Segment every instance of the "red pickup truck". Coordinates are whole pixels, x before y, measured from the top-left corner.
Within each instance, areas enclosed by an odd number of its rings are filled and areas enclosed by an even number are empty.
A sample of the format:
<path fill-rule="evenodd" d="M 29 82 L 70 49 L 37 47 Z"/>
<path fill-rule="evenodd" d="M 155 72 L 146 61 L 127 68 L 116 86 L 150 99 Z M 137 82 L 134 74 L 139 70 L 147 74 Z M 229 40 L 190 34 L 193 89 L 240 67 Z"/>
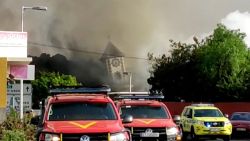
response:
<path fill-rule="evenodd" d="M 161 95 L 157 95 L 151 96 L 144 92 L 114 92 L 110 95 L 119 95 L 117 96 L 112 96 L 118 101 L 115 101 L 118 110 L 122 118 L 125 117 L 130 116 L 134 117 L 131 123 L 124 123 L 125 128 L 129 129 L 131 132 L 133 141 L 146 141 L 144 140 L 151 141 L 176 141 L 181 140 L 181 132 L 179 129 L 178 125 L 176 125 L 167 107 L 164 103 L 160 102 L 159 99 L 165 98 Z"/>
<path fill-rule="evenodd" d="M 70 87 L 61 89 L 57 88 L 50 91 L 53 95 L 47 99 L 42 120 L 38 134 L 38 140 L 41 141 L 131 141 L 131 137 L 130 132 L 125 129 L 122 123 L 122 121 L 114 104 L 107 94 L 111 90 L 105 87 L 99 88 L 74 88 Z M 130 122 L 125 120 L 124 122 Z"/>

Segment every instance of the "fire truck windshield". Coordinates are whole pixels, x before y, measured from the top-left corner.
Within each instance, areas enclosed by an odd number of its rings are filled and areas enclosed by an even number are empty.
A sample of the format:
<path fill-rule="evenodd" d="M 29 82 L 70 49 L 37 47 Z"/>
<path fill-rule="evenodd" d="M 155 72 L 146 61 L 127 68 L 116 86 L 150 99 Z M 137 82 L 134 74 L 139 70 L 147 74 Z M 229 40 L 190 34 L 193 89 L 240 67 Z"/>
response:
<path fill-rule="evenodd" d="M 138 105 L 136 106 L 125 106 L 121 107 L 120 111 L 122 115 L 120 116 L 122 117 L 126 115 L 131 115 L 134 117 L 132 118 L 143 119 L 151 119 L 149 118 L 156 119 L 162 119 L 169 118 L 169 116 L 165 110 L 164 107 L 158 106 L 160 107 L 150 106 Z"/>
<path fill-rule="evenodd" d="M 48 116 L 48 120 L 51 121 L 60 121 L 79 120 L 116 120 L 117 118 L 115 112 L 111 103 L 88 103 L 79 102 L 75 103 L 55 103 L 50 106 L 50 108 Z"/>

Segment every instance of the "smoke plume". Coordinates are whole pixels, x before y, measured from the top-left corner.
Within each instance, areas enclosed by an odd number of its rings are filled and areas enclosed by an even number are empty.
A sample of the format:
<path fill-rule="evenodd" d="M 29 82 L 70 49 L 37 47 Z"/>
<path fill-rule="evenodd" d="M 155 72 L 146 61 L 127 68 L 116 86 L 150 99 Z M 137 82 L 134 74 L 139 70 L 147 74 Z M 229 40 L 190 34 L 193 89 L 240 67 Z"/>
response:
<path fill-rule="evenodd" d="M 157 55 L 168 52 L 169 48 L 169 39 L 173 39 L 177 41 L 184 41 L 192 35 L 198 35 L 212 31 L 219 21 L 229 13 L 238 9 L 246 11 L 250 10 L 247 1 L 243 0 L 190 0 L 186 1 L 180 0 L 17 0 L 0 0 L 0 30 L 7 30 L 16 31 L 21 29 L 21 6 L 47 6 L 49 10 L 45 12 L 28 10 L 24 11 L 24 31 L 28 32 L 29 39 L 28 50 L 28 54 L 32 56 L 40 56 L 41 53 L 48 53 L 52 55 L 61 54 L 76 63 L 80 68 L 70 68 L 73 72 L 80 70 L 77 74 L 87 75 L 98 75 L 100 71 L 104 71 L 100 64 L 99 59 L 110 39 L 125 55 L 125 62 L 127 71 L 133 72 L 133 83 L 140 83 L 142 87 L 146 87 L 146 80 L 149 75 L 148 70 L 147 53 L 151 52 Z M 92 71 L 84 71 L 88 69 Z M 86 79 L 82 76 L 81 78 Z"/>

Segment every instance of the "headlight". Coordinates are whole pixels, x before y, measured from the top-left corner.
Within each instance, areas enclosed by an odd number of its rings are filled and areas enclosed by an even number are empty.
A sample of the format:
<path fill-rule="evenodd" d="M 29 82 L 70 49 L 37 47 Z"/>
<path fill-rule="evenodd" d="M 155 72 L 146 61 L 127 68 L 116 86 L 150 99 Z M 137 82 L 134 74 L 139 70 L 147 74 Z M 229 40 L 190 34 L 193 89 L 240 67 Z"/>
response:
<path fill-rule="evenodd" d="M 225 121 L 225 125 L 230 125 L 231 123 L 229 120 L 227 121 Z"/>
<path fill-rule="evenodd" d="M 129 141 L 129 136 L 127 132 L 123 132 L 121 133 L 111 134 L 110 139 L 110 141 Z"/>
<path fill-rule="evenodd" d="M 170 128 L 166 128 L 166 134 L 169 135 L 176 135 L 180 132 L 179 131 L 177 127 L 168 127 Z"/>
<path fill-rule="evenodd" d="M 196 120 L 195 123 L 200 125 L 204 125 L 204 122 L 199 120 Z"/>
<path fill-rule="evenodd" d="M 60 141 L 60 139 L 59 135 L 53 134 L 47 134 L 46 132 L 45 137 L 45 141 Z"/>

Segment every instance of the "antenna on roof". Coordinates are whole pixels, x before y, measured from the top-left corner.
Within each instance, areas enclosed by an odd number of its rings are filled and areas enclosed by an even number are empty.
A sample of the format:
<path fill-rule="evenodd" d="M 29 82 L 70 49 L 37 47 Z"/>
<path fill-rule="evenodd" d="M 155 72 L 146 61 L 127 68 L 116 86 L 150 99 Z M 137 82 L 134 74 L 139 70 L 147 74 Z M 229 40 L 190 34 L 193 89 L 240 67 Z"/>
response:
<path fill-rule="evenodd" d="M 106 37 L 108 37 L 108 41 L 111 41 L 111 35 L 110 34 Z"/>

